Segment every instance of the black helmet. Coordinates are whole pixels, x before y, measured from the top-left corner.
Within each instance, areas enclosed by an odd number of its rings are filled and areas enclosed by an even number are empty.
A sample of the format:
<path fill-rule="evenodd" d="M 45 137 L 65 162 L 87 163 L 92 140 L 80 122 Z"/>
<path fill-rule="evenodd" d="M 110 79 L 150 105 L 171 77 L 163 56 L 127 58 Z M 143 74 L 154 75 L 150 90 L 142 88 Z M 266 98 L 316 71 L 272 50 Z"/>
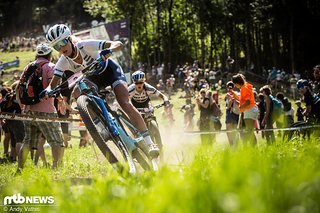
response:
<path fill-rule="evenodd" d="M 297 82 L 296 86 L 297 84 L 297 89 L 301 89 L 305 87 L 305 86 L 309 86 L 309 81 L 305 79 L 301 79 Z"/>

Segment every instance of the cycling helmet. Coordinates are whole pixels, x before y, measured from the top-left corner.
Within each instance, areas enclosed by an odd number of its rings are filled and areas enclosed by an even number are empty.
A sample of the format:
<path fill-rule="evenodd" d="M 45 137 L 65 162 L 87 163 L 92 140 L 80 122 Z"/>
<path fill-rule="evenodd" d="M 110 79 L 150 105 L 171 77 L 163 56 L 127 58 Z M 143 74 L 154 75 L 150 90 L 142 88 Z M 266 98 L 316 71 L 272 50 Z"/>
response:
<path fill-rule="evenodd" d="M 37 55 L 39 56 L 43 56 L 47 55 L 52 52 L 52 48 L 47 44 L 46 43 L 42 43 L 38 45 L 37 44 L 36 51 Z"/>
<path fill-rule="evenodd" d="M 305 87 L 305 86 L 309 86 L 309 81 L 304 79 L 300 79 L 297 83 L 296 86 L 297 84 L 297 89 L 301 89 Z"/>
<path fill-rule="evenodd" d="M 232 81 L 228 81 L 226 84 L 227 87 L 230 88 L 234 88 L 234 83 Z"/>
<path fill-rule="evenodd" d="M 69 28 L 66 25 L 62 24 L 57 24 L 53 26 L 48 30 L 48 31 L 46 35 L 46 39 L 47 39 L 51 46 L 53 46 L 60 41 L 66 39 L 71 36 L 71 32 Z"/>
<path fill-rule="evenodd" d="M 145 73 L 139 70 L 140 71 L 135 71 L 132 75 L 132 80 L 135 82 L 144 82 L 145 80 Z"/>

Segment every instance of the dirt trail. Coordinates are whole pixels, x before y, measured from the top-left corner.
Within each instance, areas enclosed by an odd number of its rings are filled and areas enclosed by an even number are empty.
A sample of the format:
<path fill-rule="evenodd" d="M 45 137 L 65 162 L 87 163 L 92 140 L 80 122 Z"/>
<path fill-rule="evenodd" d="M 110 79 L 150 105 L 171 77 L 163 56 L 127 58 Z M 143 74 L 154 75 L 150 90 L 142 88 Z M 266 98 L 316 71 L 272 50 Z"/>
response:
<path fill-rule="evenodd" d="M 181 129 L 173 127 L 174 128 L 160 128 L 162 135 L 164 147 L 164 163 L 170 166 L 175 166 L 184 165 L 190 162 L 193 158 L 195 153 L 198 149 L 201 144 L 201 140 L 199 134 L 184 133 Z M 227 138 L 225 133 L 220 133 L 216 135 L 216 140 L 212 145 L 218 149 L 222 149 L 228 147 Z"/>

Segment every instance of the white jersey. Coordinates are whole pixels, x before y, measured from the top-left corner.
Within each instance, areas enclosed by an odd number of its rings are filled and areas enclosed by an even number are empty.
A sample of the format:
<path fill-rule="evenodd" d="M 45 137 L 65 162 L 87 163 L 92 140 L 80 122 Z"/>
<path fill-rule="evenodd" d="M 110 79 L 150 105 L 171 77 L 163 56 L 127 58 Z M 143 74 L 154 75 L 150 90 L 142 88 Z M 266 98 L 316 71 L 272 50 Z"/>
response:
<path fill-rule="evenodd" d="M 131 84 L 128 88 L 129 93 L 130 97 L 130 98 L 139 103 L 143 103 L 149 100 L 149 95 L 154 95 L 159 96 L 160 94 L 160 93 L 156 88 L 149 84 L 145 82 L 144 85 L 143 89 L 140 93 L 136 90 L 135 85 L 136 84 Z"/>
<path fill-rule="evenodd" d="M 68 57 L 61 55 L 58 61 L 55 66 L 54 73 L 54 75 L 58 77 L 62 77 L 63 73 L 65 70 L 69 70 L 73 72 L 77 72 L 82 70 L 84 68 L 91 64 L 93 61 L 99 57 L 99 50 L 102 50 L 104 46 L 105 41 L 103 40 L 82 40 L 84 41 L 80 41 L 75 44 L 79 51 L 83 59 L 82 65 L 75 62 Z"/>

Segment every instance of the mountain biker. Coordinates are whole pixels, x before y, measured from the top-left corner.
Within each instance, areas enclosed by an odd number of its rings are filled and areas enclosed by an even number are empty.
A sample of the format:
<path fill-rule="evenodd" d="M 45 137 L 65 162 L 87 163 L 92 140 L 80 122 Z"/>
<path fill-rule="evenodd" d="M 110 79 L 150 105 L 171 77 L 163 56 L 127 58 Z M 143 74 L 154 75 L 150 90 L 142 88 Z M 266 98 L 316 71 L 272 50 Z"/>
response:
<path fill-rule="evenodd" d="M 129 86 L 128 89 L 131 101 L 134 107 L 139 108 L 148 108 L 151 104 L 150 95 L 155 95 L 163 99 L 165 106 L 169 106 L 170 103 L 167 97 L 162 93 L 154 87 L 146 82 L 145 73 L 139 70 L 140 71 L 135 71 L 132 75 L 132 79 L 134 83 Z"/>
<path fill-rule="evenodd" d="M 65 70 L 70 70 L 74 72 L 77 72 L 82 70 L 93 62 L 100 56 L 104 60 L 101 64 L 101 69 L 97 70 L 97 75 L 93 75 L 87 78 L 90 81 L 97 87 L 101 89 L 111 85 L 114 91 L 117 101 L 133 123 L 139 130 L 144 139 L 144 140 L 138 143 L 138 146 L 142 148 L 147 153 L 152 157 L 157 157 L 159 154 L 159 149 L 153 142 L 150 136 L 149 132 L 143 119 L 139 113 L 131 103 L 129 99 L 129 95 L 125 76 L 121 66 L 111 58 L 109 58 L 113 51 L 117 51 L 121 49 L 123 45 L 120 41 L 115 41 L 95 40 L 91 39 L 85 40 L 80 40 L 73 36 L 69 28 L 63 24 L 56 24 L 48 30 L 46 37 L 51 46 L 61 54 L 60 58 L 56 64 L 53 78 L 46 90 L 48 92 L 57 86 Z M 74 96 L 79 95 L 74 92 Z"/>
<path fill-rule="evenodd" d="M 316 123 L 320 123 L 320 101 L 319 97 L 312 92 L 311 87 L 311 86 L 308 80 L 302 79 L 300 79 L 297 83 L 297 88 L 300 94 L 303 95 L 302 100 L 306 105 L 306 108 L 304 112 L 303 111 L 303 116 L 306 116 L 308 119 L 308 121 Z"/>
<path fill-rule="evenodd" d="M 132 75 L 132 79 L 134 83 L 129 86 L 128 89 L 131 101 L 133 105 L 137 108 L 145 108 L 149 107 L 150 101 L 151 101 L 149 95 L 155 95 L 159 97 L 164 101 L 165 105 L 169 105 L 169 101 L 166 95 L 165 95 L 154 87 L 146 82 L 145 73 L 142 71 L 135 71 Z"/>

